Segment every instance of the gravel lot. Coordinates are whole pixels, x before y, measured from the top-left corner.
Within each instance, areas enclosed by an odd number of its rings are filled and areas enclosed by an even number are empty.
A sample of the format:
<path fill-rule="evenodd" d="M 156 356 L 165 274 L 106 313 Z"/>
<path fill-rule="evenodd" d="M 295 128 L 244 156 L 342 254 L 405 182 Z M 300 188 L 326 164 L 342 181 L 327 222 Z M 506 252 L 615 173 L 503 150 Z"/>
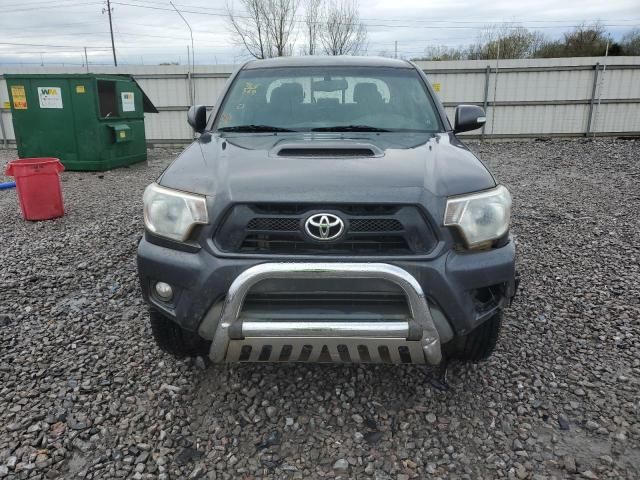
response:
<path fill-rule="evenodd" d="M 428 383 L 434 371 L 413 367 L 292 365 L 205 366 L 202 360 L 176 361 L 154 346 L 137 283 L 134 251 L 142 232 L 141 193 L 178 150 L 150 150 L 150 163 L 110 172 L 62 174 L 67 216 L 53 222 L 25 223 L 19 215 L 15 190 L 0 192 L 0 478 L 355 478 L 398 479 L 421 478 L 640 478 L 640 141 L 559 141 L 473 145 L 515 197 L 514 232 L 517 236 L 523 287 L 508 314 L 498 351 L 488 362 L 475 366 L 452 365 L 449 372 L 450 391 L 439 392 Z M 14 150 L 0 150 L 0 168 L 17 155 Z"/>

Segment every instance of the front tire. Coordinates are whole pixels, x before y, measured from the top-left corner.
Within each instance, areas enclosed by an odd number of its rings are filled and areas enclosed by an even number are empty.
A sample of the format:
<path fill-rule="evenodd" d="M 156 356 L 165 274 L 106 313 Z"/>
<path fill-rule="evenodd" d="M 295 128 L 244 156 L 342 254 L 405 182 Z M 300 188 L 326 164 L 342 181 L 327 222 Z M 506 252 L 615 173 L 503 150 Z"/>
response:
<path fill-rule="evenodd" d="M 473 363 L 482 361 L 488 359 L 494 351 L 499 337 L 502 323 L 502 311 L 498 310 L 496 313 L 471 332 L 463 337 L 456 338 L 443 346 L 445 355 L 447 359 L 453 359 Z"/>
<path fill-rule="evenodd" d="M 202 338 L 196 333 L 185 330 L 173 321 L 164 316 L 155 309 L 150 308 L 150 323 L 154 339 L 161 350 L 178 358 L 204 356 L 208 355 L 210 347 L 210 342 Z"/>

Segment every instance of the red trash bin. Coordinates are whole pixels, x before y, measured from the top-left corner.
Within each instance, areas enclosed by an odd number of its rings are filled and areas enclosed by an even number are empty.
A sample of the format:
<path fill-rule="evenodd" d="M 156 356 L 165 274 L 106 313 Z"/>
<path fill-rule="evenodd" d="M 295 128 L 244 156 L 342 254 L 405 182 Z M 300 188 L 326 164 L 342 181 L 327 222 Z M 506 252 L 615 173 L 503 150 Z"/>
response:
<path fill-rule="evenodd" d="M 27 220 L 45 220 L 59 217 L 64 215 L 62 192 L 59 173 L 65 170 L 58 158 L 26 158 L 12 161 L 7 166 L 5 174 L 15 177 L 19 201 L 23 216 Z"/>

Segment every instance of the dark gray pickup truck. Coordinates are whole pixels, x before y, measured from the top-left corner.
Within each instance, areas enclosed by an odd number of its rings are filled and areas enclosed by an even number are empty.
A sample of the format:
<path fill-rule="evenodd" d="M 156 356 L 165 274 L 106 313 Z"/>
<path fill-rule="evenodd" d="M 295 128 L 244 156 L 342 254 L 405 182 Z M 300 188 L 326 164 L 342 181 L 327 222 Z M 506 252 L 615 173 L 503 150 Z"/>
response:
<path fill-rule="evenodd" d="M 177 356 L 207 356 L 214 362 L 367 362 L 440 364 L 444 358 L 478 362 L 493 353 L 500 330 L 502 312 L 516 292 L 515 247 L 509 232 L 511 196 L 455 134 L 479 128 L 486 122 L 482 108 L 463 104 L 456 108 L 453 129 L 424 72 L 408 61 L 366 57 L 299 57 L 248 62 L 232 76 L 209 118 L 203 105 L 190 108 L 187 121 L 201 135 L 144 192 L 145 235 L 138 248 L 138 266 L 143 295 L 149 304 L 152 330 L 159 347 Z"/>

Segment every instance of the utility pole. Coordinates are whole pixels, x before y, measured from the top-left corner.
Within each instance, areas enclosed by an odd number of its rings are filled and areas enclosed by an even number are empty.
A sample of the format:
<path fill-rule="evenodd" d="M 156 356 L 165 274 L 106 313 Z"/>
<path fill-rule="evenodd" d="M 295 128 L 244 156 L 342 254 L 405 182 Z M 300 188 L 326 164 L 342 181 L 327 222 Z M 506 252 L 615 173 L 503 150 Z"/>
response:
<path fill-rule="evenodd" d="M 395 49 L 394 58 L 398 59 L 398 43 L 396 39 L 395 44 Z"/>
<path fill-rule="evenodd" d="M 117 61 L 115 48 L 113 32 L 112 19 L 112 10 L 110 4 L 110 0 L 107 0 L 107 6 L 106 10 L 108 14 L 109 23 L 112 48 L 114 62 L 114 66 L 118 67 L 117 66 Z M 103 8 L 103 12 L 104 14 L 104 10 Z"/>
<path fill-rule="evenodd" d="M 87 47 L 84 47 L 84 53 L 86 69 L 87 73 L 89 73 L 89 66 L 87 52 Z"/>

